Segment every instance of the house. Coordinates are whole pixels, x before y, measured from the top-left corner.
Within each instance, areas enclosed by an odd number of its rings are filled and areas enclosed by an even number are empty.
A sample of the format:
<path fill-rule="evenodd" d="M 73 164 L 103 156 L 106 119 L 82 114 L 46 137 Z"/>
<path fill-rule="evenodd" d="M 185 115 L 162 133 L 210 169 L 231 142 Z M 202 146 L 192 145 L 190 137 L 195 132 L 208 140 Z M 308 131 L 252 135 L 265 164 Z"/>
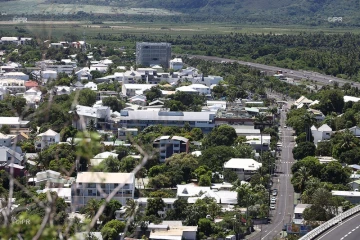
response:
<path fill-rule="evenodd" d="M 309 108 L 307 111 L 315 118 L 317 122 L 322 122 L 325 118 L 325 116 L 321 111 L 314 109 Z"/>
<path fill-rule="evenodd" d="M 176 70 L 174 71 L 181 70 L 183 67 L 183 62 L 181 58 L 175 58 L 171 60 L 170 61 L 170 69 Z"/>
<path fill-rule="evenodd" d="M 233 127 L 235 129 L 237 136 L 256 136 L 260 137 L 261 133 L 260 134 L 260 129 L 255 129 L 253 125 L 231 125 L 231 127 Z"/>
<path fill-rule="evenodd" d="M 187 87 L 189 87 L 197 91 L 198 92 L 200 93 L 198 94 L 207 95 L 211 93 L 211 92 L 209 87 L 203 84 L 192 84 Z"/>
<path fill-rule="evenodd" d="M 328 156 L 318 156 L 317 159 L 319 160 L 320 164 L 326 164 L 333 161 L 338 161 L 332 157 Z"/>
<path fill-rule="evenodd" d="M 123 140 L 123 141 L 127 140 L 128 136 L 129 135 L 133 137 L 137 136 L 138 132 L 138 129 L 136 128 L 118 128 L 118 138 L 119 140 Z"/>
<path fill-rule="evenodd" d="M 80 90 L 84 89 L 84 85 L 79 81 L 77 81 L 77 82 L 73 84 L 73 88 L 77 89 L 75 90 Z"/>
<path fill-rule="evenodd" d="M 185 112 L 163 111 L 156 111 L 154 108 L 152 111 L 148 110 L 135 110 L 131 111 L 127 110 L 121 110 L 121 116 L 119 120 L 121 127 L 134 128 L 138 128 L 141 130 L 151 125 L 161 124 L 165 126 L 174 126 L 183 127 L 186 122 L 188 122 L 191 128 L 200 128 L 204 133 L 210 132 L 215 125 L 214 119 L 216 114 L 212 112 Z"/>
<path fill-rule="evenodd" d="M 183 198 L 188 199 L 189 197 L 193 197 L 198 196 L 202 193 L 210 192 L 212 188 L 208 187 L 204 187 L 200 186 L 190 183 L 191 184 L 177 185 L 177 195 L 175 195 L 179 198 Z"/>
<path fill-rule="evenodd" d="M 238 176 L 240 180 L 245 180 L 247 179 L 257 172 L 257 171 L 262 165 L 262 163 L 258 163 L 258 162 L 252 159 L 242 158 L 233 158 L 228 161 L 224 163 L 224 170 L 228 169 L 234 171 Z"/>
<path fill-rule="evenodd" d="M 40 193 L 55 192 L 59 198 L 65 199 L 64 200 L 65 202 L 68 206 L 68 211 L 70 210 L 69 208 L 71 205 L 71 188 L 64 188 L 60 187 L 62 188 L 46 188 L 42 190 L 37 190 L 38 195 Z"/>
<path fill-rule="evenodd" d="M 105 73 L 107 71 L 108 67 L 108 65 L 106 64 L 100 63 L 96 63 L 98 64 L 92 64 L 90 67 L 90 72 L 93 71 L 98 71 L 102 73 Z"/>
<path fill-rule="evenodd" d="M 119 97 L 119 93 L 115 91 L 97 91 L 97 100 L 103 100 L 105 98 L 110 97 L 114 97 L 118 98 Z"/>
<path fill-rule="evenodd" d="M 27 105 L 30 107 L 34 107 L 38 104 L 40 103 L 41 99 L 42 92 L 36 88 L 35 87 L 26 91 L 23 96 L 26 100 Z"/>
<path fill-rule="evenodd" d="M 314 143 L 317 147 L 317 143 L 325 140 L 329 140 L 330 139 L 332 134 L 332 130 L 327 124 L 323 124 L 322 126 L 318 128 L 318 129 L 314 126 L 311 127 L 311 132 L 314 139 Z"/>
<path fill-rule="evenodd" d="M 153 147 L 159 149 L 160 157 L 160 162 L 165 162 L 165 160 L 173 155 L 173 154 L 178 153 L 188 153 L 189 151 L 189 141 L 187 138 L 178 136 L 173 136 L 171 139 L 170 136 L 163 136 L 156 138 L 153 143 Z"/>
<path fill-rule="evenodd" d="M 24 80 L 9 78 L 2 78 L 4 79 L 0 79 L 0 87 L 6 87 L 6 90 L 10 93 L 15 95 L 15 94 L 19 93 L 23 93 L 27 90 L 26 89 L 24 85 Z"/>
<path fill-rule="evenodd" d="M 36 88 L 40 85 L 35 81 L 29 80 L 31 81 L 27 81 L 24 83 L 26 90 L 28 90 L 35 87 Z"/>
<path fill-rule="evenodd" d="M 85 129 L 88 124 L 89 124 L 91 120 L 93 121 L 95 125 L 102 123 L 106 123 L 110 117 L 110 107 L 103 106 L 91 107 L 79 105 L 77 105 L 76 108 L 75 112 L 78 117 L 78 119 L 73 119 L 73 126 L 78 129 Z"/>
<path fill-rule="evenodd" d="M 294 105 L 298 108 L 300 108 L 305 105 L 309 105 L 309 104 L 313 103 L 313 101 L 309 99 L 304 96 L 301 96 L 299 99 L 294 102 Z"/>
<path fill-rule="evenodd" d="M 74 178 L 63 178 L 60 173 L 52 170 L 45 170 L 47 171 L 37 172 L 36 177 L 30 178 L 28 179 L 28 183 L 39 187 L 43 185 L 47 187 L 54 188 L 60 188 L 65 186 L 69 186 L 74 180 Z"/>
<path fill-rule="evenodd" d="M 357 126 L 353 126 L 355 127 L 348 128 L 349 131 L 356 137 L 360 137 L 360 128 Z M 338 131 L 336 132 L 343 132 L 347 130 L 347 129 L 343 129 Z"/>
<path fill-rule="evenodd" d="M 162 210 L 158 211 L 158 215 L 159 214 L 161 218 L 165 218 L 166 216 L 166 211 L 171 210 L 169 209 L 174 209 L 174 202 L 178 199 L 176 198 L 162 198 L 165 204 L 165 206 Z M 147 207 L 149 198 L 137 198 L 139 199 L 135 199 L 135 203 L 136 201 L 139 207 L 139 211 L 144 214 Z"/>
<path fill-rule="evenodd" d="M 50 129 L 45 132 L 37 135 L 36 139 L 35 140 L 35 149 L 38 151 L 40 151 L 49 146 L 53 144 L 56 144 L 60 142 L 60 133 L 58 133 Z"/>
<path fill-rule="evenodd" d="M 345 104 L 347 102 L 354 102 L 355 103 L 359 101 L 360 99 L 360 98 L 355 97 L 351 96 L 344 96 L 344 100 Z"/>
<path fill-rule="evenodd" d="M 142 94 L 138 95 L 137 95 L 130 98 L 129 101 L 132 105 L 133 104 L 141 106 L 146 106 L 146 96 Z"/>
<path fill-rule="evenodd" d="M 354 181 L 353 181 L 347 184 L 351 187 L 351 189 L 354 191 L 359 191 L 360 185 L 360 180 L 356 180 Z"/>
<path fill-rule="evenodd" d="M 68 95 L 72 92 L 72 88 L 67 86 L 55 86 L 54 89 L 54 94 L 57 95 Z"/>
<path fill-rule="evenodd" d="M 29 123 L 29 121 L 26 121 L 22 120 L 18 117 L 0 117 L 0 128 L 4 125 L 6 125 L 10 127 L 10 131 L 12 132 L 16 132 L 22 128 L 27 128 Z"/>
<path fill-rule="evenodd" d="M 29 80 L 29 76 L 25 74 L 22 72 L 6 72 L 8 73 L 4 73 L 4 77 L 6 78 L 17 79 L 25 81 L 28 81 Z"/>
<path fill-rule="evenodd" d="M 0 146 L 11 147 L 12 145 L 12 138 L 8 135 L 6 135 L 0 132 Z"/>
<path fill-rule="evenodd" d="M 337 196 L 345 198 L 345 200 L 346 200 L 353 204 L 357 204 L 360 203 L 360 192 L 356 191 L 334 191 L 334 190 L 330 193 L 332 193 L 332 196 Z"/>
<path fill-rule="evenodd" d="M 267 135 L 263 134 L 265 135 L 251 136 L 246 136 L 246 140 L 248 141 L 244 142 L 249 145 L 255 150 L 258 152 L 262 150 L 262 151 L 266 151 L 270 149 L 271 136 L 269 135 Z"/>
<path fill-rule="evenodd" d="M 354 171 L 360 171 L 360 165 L 356 164 L 352 164 L 354 165 L 348 165 L 349 169 L 350 168 Z"/>
<path fill-rule="evenodd" d="M 165 239 L 170 240 L 180 240 L 184 239 L 189 240 L 196 240 L 197 238 L 197 226 L 176 226 L 162 225 L 164 224 L 159 225 L 155 225 L 151 223 L 151 224 L 148 225 L 148 229 L 150 230 L 150 234 L 149 239 L 152 240 L 161 240 Z"/>
<path fill-rule="evenodd" d="M 191 87 L 189 86 L 182 86 L 175 89 L 176 92 L 183 92 L 191 94 L 199 94 L 199 92 Z"/>
<path fill-rule="evenodd" d="M 0 146 L 0 164 L 8 163 L 8 164 L 12 163 L 20 165 L 22 164 L 24 159 L 24 155 L 22 152 L 17 149 L 14 150 L 14 149 L 4 146 Z"/>
<path fill-rule="evenodd" d="M 123 84 L 122 87 L 122 93 L 124 96 L 133 97 L 133 96 L 143 94 L 144 91 L 151 88 L 152 87 L 157 85 L 153 84 Z"/>
<path fill-rule="evenodd" d="M 9 174 L 10 174 L 12 168 L 14 178 L 15 177 L 21 177 L 26 176 L 27 171 L 26 171 L 25 167 L 18 164 L 8 163 L 4 163 L 0 164 L 0 170 L 4 170 Z"/>
<path fill-rule="evenodd" d="M 42 79 L 47 81 L 52 79 L 56 79 L 57 78 L 58 72 L 54 70 L 48 70 L 50 69 L 42 71 L 41 70 L 41 75 Z"/>
<path fill-rule="evenodd" d="M 110 157 L 118 158 L 118 154 L 110 152 L 103 152 L 98 154 L 92 159 L 90 159 L 90 162 L 91 166 L 95 166 L 99 165 L 102 161 Z"/>
<path fill-rule="evenodd" d="M 297 204 L 294 209 L 294 212 L 293 223 L 298 224 L 303 224 L 304 219 L 303 217 L 303 213 L 305 209 L 311 206 L 311 204 Z"/>
<path fill-rule="evenodd" d="M 86 81 L 92 80 L 92 74 L 90 72 L 90 68 L 86 67 L 83 68 L 75 72 L 76 77 L 77 75 L 77 80 L 79 81 L 88 80 Z"/>
<path fill-rule="evenodd" d="M 72 184 L 72 206 L 76 209 L 83 207 L 91 199 L 95 199 L 100 200 L 104 198 L 109 194 L 115 189 L 119 188 L 112 200 L 118 200 L 122 205 L 126 205 L 126 200 L 134 198 L 135 186 L 135 177 L 133 173 L 116 173 L 94 172 L 82 172 L 78 174 L 75 183 Z"/>

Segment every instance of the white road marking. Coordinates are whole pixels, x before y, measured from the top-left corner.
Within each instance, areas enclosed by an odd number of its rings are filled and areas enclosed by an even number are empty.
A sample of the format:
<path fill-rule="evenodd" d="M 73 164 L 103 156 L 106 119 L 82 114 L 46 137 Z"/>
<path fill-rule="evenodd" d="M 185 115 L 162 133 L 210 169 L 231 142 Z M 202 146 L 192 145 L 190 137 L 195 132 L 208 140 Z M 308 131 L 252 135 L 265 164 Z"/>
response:
<path fill-rule="evenodd" d="M 337 225 L 329 231 L 327 232 L 323 235 L 316 240 L 319 240 L 323 238 L 330 233 L 336 229 L 340 226 L 343 226 L 341 225 Z M 345 221 L 342 222 L 345 223 L 351 220 L 356 217 L 359 217 L 360 215 L 360 214 L 356 214 L 356 215 L 350 218 Z M 349 235 L 347 234 L 343 237 L 345 238 Z"/>

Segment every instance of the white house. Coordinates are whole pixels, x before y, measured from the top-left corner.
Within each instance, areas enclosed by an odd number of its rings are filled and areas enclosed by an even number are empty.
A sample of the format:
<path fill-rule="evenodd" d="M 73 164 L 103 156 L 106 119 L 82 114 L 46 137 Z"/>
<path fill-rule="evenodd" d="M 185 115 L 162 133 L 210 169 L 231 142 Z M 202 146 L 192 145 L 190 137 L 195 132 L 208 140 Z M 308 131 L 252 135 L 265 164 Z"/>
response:
<path fill-rule="evenodd" d="M 254 150 L 258 151 L 262 150 L 265 151 L 269 150 L 270 147 L 271 137 L 270 135 L 267 135 L 263 134 L 265 135 L 261 135 L 253 136 L 255 135 L 246 136 L 246 144 L 250 145 Z"/>
<path fill-rule="evenodd" d="M 319 110 L 309 108 L 308 111 L 308 112 L 312 114 L 312 115 L 318 122 L 322 122 L 325 118 L 325 115 Z"/>
<path fill-rule="evenodd" d="M 297 204 L 294 209 L 293 223 L 294 222 L 296 224 L 303 224 L 304 219 L 303 217 L 303 213 L 305 209 L 311 206 L 311 204 Z"/>
<path fill-rule="evenodd" d="M 353 204 L 357 204 L 360 203 L 360 192 L 358 191 L 334 191 L 334 190 L 331 192 L 333 196 L 337 196 L 345 198 L 345 200 L 346 200 Z"/>
<path fill-rule="evenodd" d="M 41 91 L 36 88 L 31 88 L 25 92 L 23 96 L 26 100 L 27 104 L 32 107 L 33 107 L 41 101 L 41 95 L 42 95 Z"/>
<path fill-rule="evenodd" d="M 34 178 L 30 178 L 27 182 L 32 183 L 36 186 L 39 186 L 44 185 L 49 188 L 60 188 L 68 186 L 70 186 L 75 179 L 73 178 L 63 178 L 60 173 L 52 170 L 45 170 L 47 171 L 38 172 Z"/>
<path fill-rule="evenodd" d="M 97 84 L 93 82 L 89 82 L 85 84 L 84 87 L 85 88 L 92 89 L 90 90 L 97 91 L 98 90 L 97 85 Z"/>
<path fill-rule="evenodd" d="M 29 76 L 25 74 L 22 72 L 6 72 L 8 73 L 4 73 L 4 77 L 9 78 L 18 79 L 26 81 L 29 80 Z"/>
<path fill-rule="evenodd" d="M 58 133 L 50 129 L 45 132 L 37 135 L 36 139 L 35 140 L 35 147 L 37 151 L 42 150 L 47 147 L 53 144 L 56 144 L 60 142 L 60 133 Z"/>
<path fill-rule="evenodd" d="M 0 128 L 4 125 L 6 125 L 10 127 L 10 129 L 12 129 L 16 130 L 18 128 L 26 128 L 29 122 L 30 121 L 26 121 L 22 120 L 18 117 L 0 117 Z"/>
<path fill-rule="evenodd" d="M 92 159 L 90 159 L 90 162 L 92 166 L 96 166 L 98 165 L 104 160 L 110 157 L 118 158 L 118 154 L 110 152 L 103 152 L 98 154 Z"/>
<path fill-rule="evenodd" d="M 228 161 L 224 163 L 224 170 L 228 169 L 234 171 L 238 176 L 240 180 L 244 180 L 248 179 L 252 175 L 257 172 L 257 171 L 262 165 L 262 163 L 260 163 L 252 159 L 242 158 L 233 158 Z"/>
<path fill-rule="evenodd" d="M 54 89 L 54 93 L 57 95 L 69 95 L 72 91 L 71 87 L 65 86 L 55 86 Z"/>
<path fill-rule="evenodd" d="M 118 138 L 119 140 L 123 140 L 123 141 L 127 140 L 127 135 L 133 136 L 131 137 L 137 136 L 138 132 L 138 129 L 136 128 L 118 128 Z"/>
<path fill-rule="evenodd" d="M 91 199 L 95 199 L 100 200 L 104 198 L 109 194 L 115 190 L 113 189 L 119 188 L 116 192 L 115 196 L 111 199 L 118 200 L 122 205 L 126 205 L 126 201 L 134 198 L 135 186 L 135 175 L 132 173 L 116 173 L 94 172 L 82 172 L 78 174 L 76 180 L 74 184 L 72 184 L 72 206 L 78 209 L 84 206 Z"/>
<path fill-rule="evenodd" d="M 75 72 L 75 74 L 77 77 L 77 78 L 79 81 L 84 80 L 91 80 L 92 78 L 92 76 L 90 72 L 90 68 L 86 67 L 83 68 Z"/>
<path fill-rule="evenodd" d="M 122 87 L 122 94 L 125 96 L 132 97 L 136 95 L 143 94 L 144 91 L 151 88 L 152 87 L 157 85 L 153 84 L 123 84 Z"/>
<path fill-rule="evenodd" d="M 24 154 L 13 149 L 5 146 L 0 146 L 0 164 L 7 163 L 12 163 L 21 165 L 23 162 L 24 158 Z"/>
<path fill-rule="evenodd" d="M 182 86 L 175 89 L 176 92 L 183 92 L 193 94 L 199 94 L 199 92 L 191 87 L 189 86 Z"/>
<path fill-rule="evenodd" d="M 317 143 L 322 141 L 325 140 L 329 140 L 331 138 L 332 130 L 327 124 L 323 124 L 322 126 L 318 128 L 318 129 L 314 126 L 311 127 L 311 132 L 314 139 L 314 143 L 317 147 Z"/>
<path fill-rule="evenodd" d="M 300 108 L 304 105 L 308 105 L 312 103 L 313 103 L 313 101 L 309 99 L 304 96 L 301 96 L 299 99 L 294 102 L 294 105 L 298 107 L 296 108 Z"/>
<path fill-rule="evenodd" d="M 174 71 L 181 70 L 183 67 L 183 62 L 181 58 L 175 58 L 171 60 L 170 61 L 170 69 L 176 70 Z"/>
<path fill-rule="evenodd" d="M 79 105 L 77 105 L 75 111 L 78 117 L 79 117 L 77 121 L 73 119 L 73 126 L 78 129 L 85 129 L 88 124 L 89 124 L 92 119 L 95 125 L 100 122 L 107 122 L 110 117 L 111 111 L 110 112 L 110 107 L 102 106 L 91 107 Z"/>
<path fill-rule="evenodd" d="M 138 95 L 137 95 L 130 98 L 129 101 L 131 104 L 135 104 L 141 106 L 146 106 L 146 96 L 142 94 Z"/>
<path fill-rule="evenodd" d="M 358 102 L 360 99 L 360 98 L 351 96 L 344 96 L 344 102 L 346 103 L 347 102 L 351 102 L 349 101 L 354 102 Z"/>
<path fill-rule="evenodd" d="M 357 126 L 355 126 L 348 129 L 355 137 L 360 137 L 360 128 Z M 345 129 L 341 129 L 343 130 L 339 130 L 338 132 L 342 132 L 347 130 Z"/>
<path fill-rule="evenodd" d="M 202 84 L 193 84 L 189 85 L 189 87 L 199 92 L 199 94 L 207 95 L 211 93 L 210 89 L 209 87 Z"/>
<path fill-rule="evenodd" d="M 184 137 L 176 136 L 170 137 L 172 136 L 162 136 L 157 138 L 156 138 L 153 143 L 153 147 L 159 149 L 159 158 L 160 162 L 165 162 L 166 159 L 177 153 L 188 153 L 189 151 L 189 144 L 190 144 L 188 139 Z"/>
<path fill-rule="evenodd" d="M 41 71 L 41 73 L 42 79 L 46 79 L 47 80 L 52 79 L 56 79 L 57 77 L 57 73 L 58 75 L 57 71 L 53 70 L 43 70 L 45 71 Z"/>
<path fill-rule="evenodd" d="M 98 71 L 102 73 L 105 73 L 107 71 L 108 67 L 108 65 L 107 64 L 99 63 L 97 64 L 92 64 L 90 67 L 90 72 L 93 71 Z"/>
<path fill-rule="evenodd" d="M 43 193 L 52 192 L 56 192 L 58 197 L 61 198 L 63 198 L 66 204 L 70 207 L 71 203 L 71 188 L 64 188 L 60 187 L 62 188 L 46 188 L 42 190 L 38 190 L 37 193 Z M 71 209 L 67 209 L 69 210 Z"/>

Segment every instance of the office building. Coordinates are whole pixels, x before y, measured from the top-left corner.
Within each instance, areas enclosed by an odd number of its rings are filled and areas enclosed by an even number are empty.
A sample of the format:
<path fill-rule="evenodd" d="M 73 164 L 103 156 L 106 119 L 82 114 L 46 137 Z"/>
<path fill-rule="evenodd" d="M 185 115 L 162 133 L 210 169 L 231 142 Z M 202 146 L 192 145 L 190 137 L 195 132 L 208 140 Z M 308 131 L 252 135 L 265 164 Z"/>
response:
<path fill-rule="evenodd" d="M 136 64 L 145 66 L 160 65 L 161 65 L 165 68 L 169 68 L 169 65 L 171 57 L 171 44 L 169 43 L 155 43 L 143 42 L 139 43 L 139 41 L 136 45 Z"/>

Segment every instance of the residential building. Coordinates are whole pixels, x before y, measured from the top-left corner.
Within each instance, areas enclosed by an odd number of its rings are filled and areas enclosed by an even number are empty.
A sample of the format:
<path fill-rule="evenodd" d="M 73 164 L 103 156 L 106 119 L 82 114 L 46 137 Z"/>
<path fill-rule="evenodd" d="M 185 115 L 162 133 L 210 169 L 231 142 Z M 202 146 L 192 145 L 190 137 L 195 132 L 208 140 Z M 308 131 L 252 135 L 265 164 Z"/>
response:
<path fill-rule="evenodd" d="M 181 70 L 183 67 L 183 62 L 181 58 L 175 58 L 171 60 L 170 61 L 170 69 L 176 70 L 174 71 Z"/>
<path fill-rule="evenodd" d="M 35 140 L 35 149 L 38 151 L 40 151 L 49 146 L 53 144 L 56 144 L 60 142 L 60 133 L 58 133 L 50 129 L 45 132 L 37 135 L 36 139 Z"/>
<path fill-rule="evenodd" d="M 127 140 L 128 136 L 134 137 L 137 136 L 138 132 L 138 129 L 136 128 L 118 128 L 118 138 L 119 140 L 123 140 L 123 141 Z"/>
<path fill-rule="evenodd" d="M 56 71 L 58 75 L 58 73 L 65 73 L 69 75 L 73 74 L 73 72 L 76 68 L 76 64 L 75 66 L 71 64 L 67 64 L 65 65 L 46 65 L 46 70 L 44 71 Z M 51 73 L 50 78 L 47 78 L 43 77 L 43 79 L 56 79 L 52 76 L 54 76 L 54 73 L 52 72 L 46 72 L 49 74 Z M 43 70 L 42 72 L 44 72 Z"/>
<path fill-rule="evenodd" d="M 9 164 L 11 163 L 21 165 L 23 164 L 24 156 L 24 154 L 16 148 L 15 150 L 12 148 L 11 148 L 4 146 L 0 146 L 0 164 L 4 164 L 5 163 Z"/>
<path fill-rule="evenodd" d="M 77 76 L 77 80 L 79 81 L 88 80 L 86 81 L 92 80 L 92 74 L 90 72 L 90 68 L 86 67 L 83 68 L 75 72 L 76 76 Z"/>
<path fill-rule="evenodd" d="M 166 211 L 171 210 L 169 209 L 174 209 L 174 202 L 178 199 L 176 198 L 162 198 L 165 204 L 165 206 L 162 210 L 158 211 L 158 213 L 161 218 L 165 218 L 166 216 Z M 139 199 L 135 199 L 139 207 L 139 211 L 144 214 L 147 207 L 149 198 L 137 198 Z"/>
<path fill-rule="evenodd" d="M 211 93 L 211 92 L 209 87 L 203 84 L 192 84 L 187 87 L 189 87 L 197 91 L 198 92 L 200 93 L 198 94 L 207 95 Z"/>
<path fill-rule="evenodd" d="M 313 101 L 309 99 L 304 96 L 301 96 L 299 99 L 294 102 L 294 105 L 298 108 L 300 108 L 304 106 L 304 105 L 308 105 L 307 106 L 312 103 L 313 103 Z"/>
<path fill-rule="evenodd" d="M 10 130 L 12 133 L 22 129 L 23 128 L 28 128 L 29 121 L 22 120 L 18 117 L 0 117 L 0 128 L 4 125 L 6 125 L 10 127 Z"/>
<path fill-rule="evenodd" d="M 90 159 L 90 162 L 91 166 L 95 166 L 99 165 L 102 161 L 110 157 L 118 158 L 118 154 L 111 152 L 103 152 L 98 154 L 92 159 Z"/>
<path fill-rule="evenodd" d="M 139 65 L 147 66 L 156 65 L 161 65 L 165 68 L 169 68 L 169 65 L 171 57 L 171 44 L 169 43 L 163 43 L 137 42 L 136 45 L 136 64 Z"/>
<path fill-rule="evenodd" d="M 82 172 L 78 174 L 75 182 L 72 186 L 72 206 L 78 209 L 84 206 L 91 199 L 95 199 L 99 200 L 103 199 L 115 189 L 121 186 L 112 199 L 117 200 L 123 205 L 126 205 L 126 200 L 134 198 L 135 186 L 135 177 L 133 173 L 116 173 L 94 172 Z M 98 191 L 100 187 L 101 191 Z"/>
<path fill-rule="evenodd" d="M 12 170 L 12 176 L 16 178 L 17 177 L 22 177 L 26 176 L 27 171 L 26 171 L 25 167 L 18 164 L 16 164 L 5 162 L 0 164 L 0 170 L 4 170 L 5 171 L 10 175 Z"/>
<path fill-rule="evenodd" d="M 353 181 L 348 184 L 351 188 L 353 191 L 359 191 L 360 187 L 360 180 L 357 180 Z"/>
<path fill-rule="evenodd" d="M 0 132 L 0 146 L 11 147 L 12 145 L 12 138 L 8 135 L 6 135 Z"/>
<path fill-rule="evenodd" d="M 254 125 L 231 125 L 235 130 L 237 135 L 240 136 L 256 136 L 260 137 L 261 133 L 260 134 L 260 129 L 256 129 L 255 130 Z"/>
<path fill-rule="evenodd" d="M 311 132 L 314 139 L 314 143 L 317 147 L 318 142 L 325 141 L 323 140 L 328 140 L 330 139 L 332 134 L 332 130 L 327 124 L 323 124 L 321 127 L 317 128 L 314 126 L 311 127 Z"/>
<path fill-rule="evenodd" d="M 199 196 L 200 193 L 204 193 L 212 191 L 210 187 L 206 187 L 200 186 L 190 183 L 191 184 L 177 185 L 177 197 L 179 198 L 183 198 L 187 199 L 191 197 Z"/>
<path fill-rule="evenodd" d="M 14 94 L 20 93 L 24 93 L 26 90 L 26 88 L 24 84 L 25 83 L 24 80 L 16 79 L 4 78 L 6 79 L 0 79 L 0 87 L 6 87 L 6 90 L 10 93 L 16 95 Z"/>
<path fill-rule="evenodd" d="M 183 239 L 190 240 L 196 240 L 197 238 L 197 226 L 170 226 L 166 224 L 156 225 L 152 223 L 148 225 L 148 229 L 150 230 L 150 234 L 149 239 L 152 240 L 161 240 L 165 239 L 170 240 L 179 240 Z"/>
<path fill-rule="evenodd" d="M 308 111 L 308 112 L 312 114 L 312 115 L 316 120 L 318 122 L 322 122 L 325 118 L 325 116 L 321 111 L 314 109 L 309 108 Z"/>
<path fill-rule="evenodd" d="M 77 105 L 75 110 L 76 114 L 78 117 L 78 119 L 74 118 L 73 122 L 73 126 L 79 130 L 86 129 L 86 127 L 90 122 L 92 120 L 96 126 L 102 123 L 107 123 L 110 117 L 110 113 L 111 113 L 110 107 L 104 106 L 89 107 L 87 106 Z"/>
<path fill-rule="evenodd" d="M 356 137 L 360 137 L 360 128 L 357 126 L 353 126 L 355 127 L 348 128 L 349 131 Z M 336 132 L 343 132 L 347 130 L 347 129 L 343 129 L 338 131 Z"/>
<path fill-rule="evenodd" d="M 173 136 L 171 139 L 170 136 L 163 136 L 156 138 L 153 143 L 153 147 L 159 149 L 160 158 L 160 162 L 165 162 L 165 160 L 173 155 L 173 154 L 178 153 L 188 153 L 189 151 L 189 141 L 187 138 L 178 136 Z"/>
<path fill-rule="evenodd" d="M 35 81 L 29 80 L 31 81 L 26 81 L 24 85 L 25 85 L 26 89 L 27 90 L 28 90 L 35 87 L 35 88 L 39 86 L 39 84 Z"/>
<path fill-rule="evenodd" d="M 329 163 L 333 161 L 338 161 L 332 157 L 328 156 L 317 156 L 316 158 L 319 160 L 320 164 L 325 164 Z"/>
<path fill-rule="evenodd" d="M 28 81 L 29 80 L 29 76 L 25 74 L 22 72 L 6 72 L 8 73 L 4 73 L 3 76 L 6 78 L 17 79 L 25 81 Z"/>
<path fill-rule="evenodd" d="M 266 151 L 270 149 L 271 136 L 269 135 L 263 134 L 265 135 L 250 136 L 246 136 L 247 142 L 246 140 L 246 144 L 250 145 L 252 148 L 258 152 L 261 151 Z"/>
<path fill-rule="evenodd" d="M 176 92 L 182 92 L 190 94 L 194 94 L 198 95 L 199 93 L 198 91 L 194 89 L 189 86 L 182 86 L 175 89 Z"/>
<path fill-rule="evenodd" d="M 344 96 L 344 100 L 345 104 L 347 102 L 354 102 L 355 103 L 359 101 L 360 99 L 360 98 L 351 96 Z"/>
<path fill-rule="evenodd" d="M 312 205 L 310 204 L 297 204 L 294 209 L 294 212 L 293 223 L 298 224 L 303 224 L 304 219 L 303 214 L 304 210 Z"/>
<path fill-rule="evenodd" d="M 144 94 L 141 94 L 134 96 L 129 99 L 129 101 L 132 105 L 133 104 L 141 106 L 146 106 L 146 100 L 147 100 L 145 95 Z"/>
<path fill-rule="evenodd" d="M 96 91 L 98 90 L 97 85 L 97 84 L 93 82 L 89 82 L 85 84 L 84 87 L 85 88 L 87 88 L 91 90 Z"/>
<path fill-rule="evenodd" d="M 71 94 L 72 90 L 72 88 L 68 86 L 55 86 L 54 89 L 54 94 L 57 95 L 67 95 Z"/>
<path fill-rule="evenodd" d="M 157 85 L 153 84 L 123 84 L 122 87 L 122 93 L 124 96 L 133 97 L 133 96 L 143 94 L 144 91 L 151 88 L 152 87 Z"/>
<path fill-rule="evenodd" d="M 331 192 L 333 196 L 337 196 L 345 198 L 345 200 L 346 200 L 353 204 L 357 204 L 360 203 L 360 192 L 356 191 L 334 191 L 334 190 Z"/>
<path fill-rule="evenodd" d="M 97 91 L 97 99 L 98 101 L 108 97 L 115 97 L 117 98 L 121 95 L 118 92 L 114 91 Z"/>
<path fill-rule="evenodd" d="M 45 71 L 41 71 L 41 75 L 42 79 L 47 81 L 52 79 L 56 79 L 58 74 L 58 71 L 54 70 L 43 70 Z M 71 70 L 72 72 L 72 68 L 71 66 Z"/>
<path fill-rule="evenodd" d="M 92 64 L 90 67 L 90 72 L 93 71 L 98 71 L 102 73 L 105 73 L 107 71 L 108 67 L 108 65 L 106 64 L 100 63 L 96 63 L 98 64 Z"/>
<path fill-rule="evenodd" d="M 151 110 L 136 110 L 132 111 L 124 110 L 121 111 L 121 116 L 119 120 L 121 127 L 134 128 L 138 128 L 141 130 L 151 125 L 156 125 L 160 124 L 164 126 L 174 126 L 183 127 L 186 122 L 189 123 L 191 128 L 200 128 L 204 132 L 210 132 L 215 125 L 214 120 L 215 114 L 211 112 L 183 112 L 161 111 L 153 109 Z"/>
<path fill-rule="evenodd" d="M 260 163 L 252 159 L 240 158 L 233 158 L 228 161 L 224 163 L 224 170 L 228 169 L 234 171 L 238 176 L 240 180 L 245 180 L 249 179 L 252 175 L 256 173 L 258 169 L 262 166 L 262 163 Z"/>
<path fill-rule="evenodd" d="M 37 192 L 39 195 L 39 193 L 56 192 L 57 196 L 60 198 L 64 199 L 65 203 L 69 206 L 68 207 L 67 211 L 70 212 L 71 200 L 71 188 L 64 188 L 60 187 L 62 188 L 46 188 L 42 190 L 38 190 Z"/>

